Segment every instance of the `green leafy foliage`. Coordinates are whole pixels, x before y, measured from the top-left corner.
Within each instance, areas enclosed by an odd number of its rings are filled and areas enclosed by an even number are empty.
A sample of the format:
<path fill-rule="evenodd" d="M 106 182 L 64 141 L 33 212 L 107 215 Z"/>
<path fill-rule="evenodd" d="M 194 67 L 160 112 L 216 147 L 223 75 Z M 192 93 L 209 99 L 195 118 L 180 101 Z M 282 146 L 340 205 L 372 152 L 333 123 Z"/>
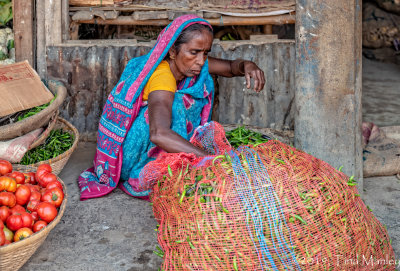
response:
<path fill-rule="evenodd" d="M 9 56 L 2 51 L 0 51 L 0 61 L 3 60 L 7 59 L 8 57 Z"/>
<path fill-rule="evenodd" d="M 9 40 L 7 44 L 7 48 L 9 52 L 13 47 L 14 49 L 14 40 Z"/>
<path fill-rule="evenodd" d="M 0 0 L 0 25 L 6 25 L 9 21 L 13 19 L 12 4 L 12 0 Z"/>

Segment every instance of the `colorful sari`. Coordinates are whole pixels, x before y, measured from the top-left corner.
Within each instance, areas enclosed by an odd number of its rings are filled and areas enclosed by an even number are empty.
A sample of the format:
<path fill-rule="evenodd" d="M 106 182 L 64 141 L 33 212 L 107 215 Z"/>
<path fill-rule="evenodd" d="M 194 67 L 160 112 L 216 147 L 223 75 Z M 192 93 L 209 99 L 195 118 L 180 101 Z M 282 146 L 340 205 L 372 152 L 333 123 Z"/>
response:
<path fill-rule="evenodd" d="M 99 125 L 96 154 L 94 160 L 94 167 L 86 170 L 79 177 L 78 182 L 81 194 L 80 199 L 84 200 L 103 196 L 109 193 L 117 186 L 132 196 L 147 199 L 151 190 L 143 191 L 138 180 L 140 172 L 145 165 L 156 158 L 163 150 L 153 144 L 150 139 L 147 102 L 142 101 L 143 90 L 151 75 L 163 59 L 183 29 L 192 24 L 199 23 L 209 25 L 207 21 L 194 15 L 185 15 L 176 19 L 161 32 L 154 47 L 148 54 L 129 61 L 119 81 L 110 94 L 104 107 Z M 214 83 L 208 71 L 208 62 L 206 62 L 198 76 L 185 79 L 178 83 L 178 88 L 175 94 L 172 109 L 172 118 L 171 129 L 187 140 L 193 135 L 194 128 L 205 123 L 210 120 L 214 90 Z"/>

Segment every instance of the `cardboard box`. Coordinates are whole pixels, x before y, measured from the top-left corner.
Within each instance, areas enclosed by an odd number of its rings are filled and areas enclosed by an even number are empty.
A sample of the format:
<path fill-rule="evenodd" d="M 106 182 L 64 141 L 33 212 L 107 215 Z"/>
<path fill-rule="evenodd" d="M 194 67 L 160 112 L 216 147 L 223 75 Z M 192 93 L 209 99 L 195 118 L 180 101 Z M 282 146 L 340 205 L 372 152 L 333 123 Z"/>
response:
<path fill-rule="evenodd" d="M 54 96 L 45 86 L 38 75 L 29 64 L 28 61 L 24 61 L 13 64 L 0 66 L 0 117 L 5 116 L 50 102 Z"/>

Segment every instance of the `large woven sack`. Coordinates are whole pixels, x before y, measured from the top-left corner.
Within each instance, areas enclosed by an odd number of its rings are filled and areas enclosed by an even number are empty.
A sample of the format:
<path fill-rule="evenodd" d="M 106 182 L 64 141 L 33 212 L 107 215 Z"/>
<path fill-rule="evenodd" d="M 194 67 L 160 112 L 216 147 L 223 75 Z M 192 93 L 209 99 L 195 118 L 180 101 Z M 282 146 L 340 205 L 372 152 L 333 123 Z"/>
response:
<path fill-rule="evenodd" d="M 394 40 L 400 40 L 400 31 L 399 27 L 400 23 L 400 16 L 393 14 L 387 12 L 370 3 L 366 3 L 363 8 L 362 38 L 363 40 L 362 42 L 363 46 L 371 48 L 392 47 Z"/>
<path fill-rule="evenodd" d="M 0 140 L 4 140 L 11 139 L 21 136 L 30 132 L 34 130 L 42 127 L 48 124 L 50 120 L 65 100 L 67 93 L 65 86 L 61 82 L 53 80 L 47 81 L 49 90 L 53 92 L 52 93 L 57 95 L 56 99 L 47 107 L 41 111 L 34 115 L 23 120 L 17 122 L 2 126 L 0 126 Z"/>
<path fill-rule="evenodd" d="M 189 154 L 165 154 L 147 165 L 142 172 L 141 179 L 144 186 L 149 185 L 153 188 L 152 198 L 154 214 L 159 223 L 158 232 L 158 241 L 164 252 L 163 270 L 395 270 L 394 254 L 387 231 L 368 209 L 361 199 L 356 188 L 354 179 L 335 169 L 323 161 L 278 141 L 273 140 L 255 147 L 248 146 L 233 150 L 227 144 L 222 127 L 214 123 L 197 129 L 191 143 L 216 154 L 202 159 Z"/>
<path fill-rule="evenodd" d="M 363 148 L 363 173 L 364 177 L 381 176 L 388 176 L 395 175 L 400 173 L 400 126 L 393 126 L 387 127 L 379 128 L 378 136 L 373 140 L 369 141 L 367 145 Z"/>
<path fill-rule="evenodd" d="M 12 163 L 18 163 L 29 149 L 30 145 L 39 137 L 43 130 L 42 127 L 38 129 L 34 130 L 25 135 L 10 140 L 4 141 L 0 141 L 0 159 L 6 160 Z"/>
<path fill-rule="evenodd" d="M 375 0 L 375 1 L 379 6 L 380 7 L 385 10 L 392 13 L 395 13 L 400 15 L 400 0 Z"/>

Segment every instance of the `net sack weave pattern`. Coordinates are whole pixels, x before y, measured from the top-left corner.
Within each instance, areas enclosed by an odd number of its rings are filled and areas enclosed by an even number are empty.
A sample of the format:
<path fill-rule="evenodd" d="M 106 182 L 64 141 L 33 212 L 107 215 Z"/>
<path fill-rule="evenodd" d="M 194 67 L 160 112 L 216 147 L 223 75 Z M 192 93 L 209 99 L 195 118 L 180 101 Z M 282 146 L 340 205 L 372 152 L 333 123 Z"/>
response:
<path fill-rule="evenodd" d="M 222 126 L 217 123 L 211 123 L 199 129 L 191 140 L 194 145 L 212 148 L 215 155 L 204 158 L 200 158 L 186 154 L 166 154 L 146 166 L 141 176 L 144 183 L 153 188 L 152 197 L 154 214 L 159 223 L 158 234 L 158 241 L 164 252 L 163 270 L 395 270 L 395 258 L 386 229 L 367 208 L 359 196 L 354 180 L 323 161 L 301 151 L 275 140 L 256 146 L 244 146 L 233 150 L 227 143 Z"/>

